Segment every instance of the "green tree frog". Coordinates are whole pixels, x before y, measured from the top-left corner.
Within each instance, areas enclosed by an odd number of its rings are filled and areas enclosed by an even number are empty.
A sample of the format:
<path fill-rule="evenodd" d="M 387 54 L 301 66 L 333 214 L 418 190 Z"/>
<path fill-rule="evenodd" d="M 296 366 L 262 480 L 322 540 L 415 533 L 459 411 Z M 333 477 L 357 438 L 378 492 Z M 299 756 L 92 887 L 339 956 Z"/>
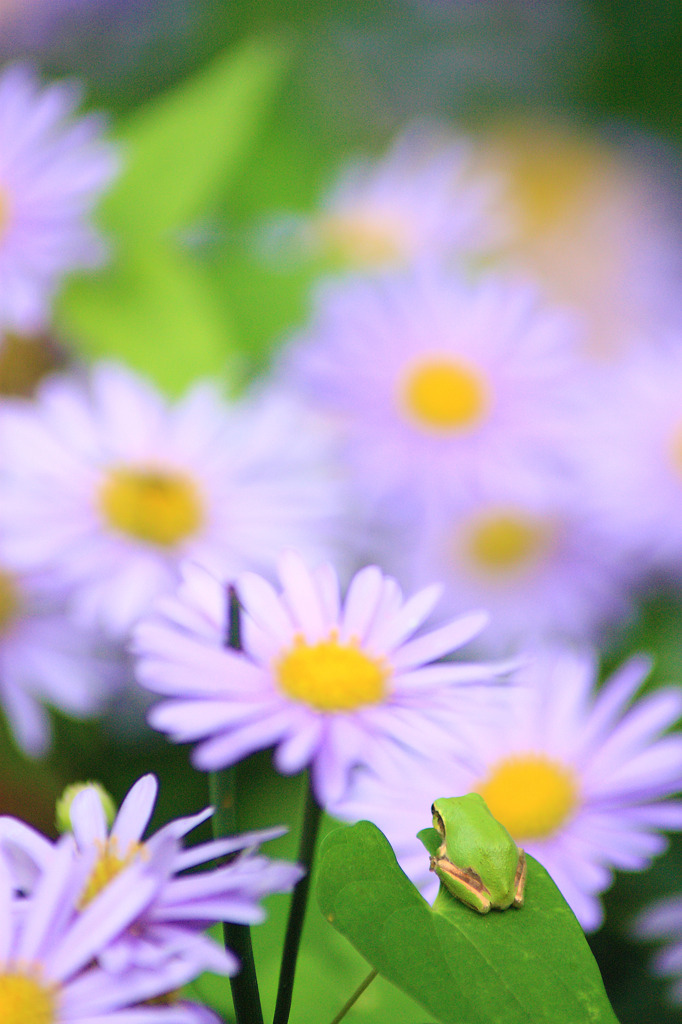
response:
<path fill-rule="evenodd" d="M 423 830 L 419 835 L 431 854 L 430 867 L 450 893 L 478 912 L 484 914 L 491 909 L 505 910 L 511 906 L 519 907 L 523 904 L 526 873 L 526 861 L 524 851 L 518 848 L 506 829 L 493 817 L 482 797 L 475 792 L 464 796 L 436 800 L 432 806 L 434 829 Z"/>

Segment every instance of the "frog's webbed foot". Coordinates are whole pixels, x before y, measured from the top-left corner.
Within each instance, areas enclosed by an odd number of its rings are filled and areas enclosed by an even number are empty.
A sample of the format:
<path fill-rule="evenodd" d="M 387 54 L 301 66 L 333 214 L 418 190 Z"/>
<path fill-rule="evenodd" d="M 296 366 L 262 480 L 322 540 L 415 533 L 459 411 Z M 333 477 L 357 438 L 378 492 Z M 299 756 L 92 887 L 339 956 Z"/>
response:
<path fill-rule="evenodd" d="M 527 864 L 524 850 L 520 849 L 518 863 L 514 881 L 515 893 L 513 904 L 516 908 L 522 906 L 524 902 L 524 894 L 526 878 Z"/>

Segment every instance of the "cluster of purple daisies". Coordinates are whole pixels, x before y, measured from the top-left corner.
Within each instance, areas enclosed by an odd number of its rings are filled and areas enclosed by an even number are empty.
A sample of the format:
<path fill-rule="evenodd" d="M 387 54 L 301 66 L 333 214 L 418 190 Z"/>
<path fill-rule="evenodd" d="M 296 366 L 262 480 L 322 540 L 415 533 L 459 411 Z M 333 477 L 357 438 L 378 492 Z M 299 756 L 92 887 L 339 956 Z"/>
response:
<path fill-rule="evenodd" d="M 15 818 L 0 818 L 0 1007 L 6 1024 L 80 1022 L 111 1024 L 208 1024 L 219 1020 L 203 1006 L 183 1000 L 177 990 L 206 971 L 232 976 L 240 967 L 236 957 L 204 933 L 206 928 L 218 921 L 252 924 L 264 918 L 259 902 L 266 895 L 291 889 L 302 873 L 295 865 L 269 860 L 258 852 L 259 844 L 282 833 L 276 829 L 182 847 L 183 837 L 211 815 L 211 807 L 189 818 L 175 819 L 143 841 L 157 795 L 157 780 L 149 774 L 135 782 L 112 821 L 107 821 L 107 803 L 98 787 L 86 784 L 71 795 L 67 810 L 69 828 L 56 843 Z M 193 868 L 223 858 L 223 865 L 187 873 Z"/>
<path fill-rule="evenodd" d="M 678 587 L 682 565 L 682 452 L 680 310 L 670 298 L 679 246 L 655 201 L 633 206 L 633 197 L 649 197 L 648 171 L 582 138 L 552 135 L 477 146 L 417 128 L 404 133 L 385 157 L 349 168 L 313 215 L 299 218 L 289 234 L 288 259 L 321 260 L 336 271 L 316 292 L 309 325 L 284 344 L 271 374 L 237 400 L 226 400 L 217 381 L 196 383 L 175 403 L 119 363 L 76 365 L 45 380 L 31 399 L 0 398 L 0 699 L 18 745 L 37 756 L 50 745 L 48 703 L 74 716 L 97 713 L 129 680 L 159 696 L 148 722 L 176 742 L 192 743 L 195 767 L 217 771 L 267 747 L 284 775 L 309 769 L 316 801 L 338 818 L 375 820 L 387 833 L 406 872 L 429 894 L 432 880 L 415 836 L 435 798 L 477 791 L 516 840 L 548 867 L 585 929 L 598 928 L 613 869 L 642 870 L 666 847 L 663 831 L 682 828 L 681 690 L 672 686 L 639 695 L 650 665 L 634 657 L 600 687 L 595 646 L 626 621 L 638 596 L 662 577 Z M 253 852 L 269 832 L 182 848 L 181 838 L 211 812 L 173 822 L 143 842 L 157 787 L 149 775 L 134 785 L 109 830 L 98 790 L 85 786 L 70 805 L 70 829 L 56 845 L 15 819 L 0 819 L 2 925 L 0 1001 L 12 1020 L 166 1022 L 210 1021 L 210 1013 L 169 995 L 205 969 L 230 974 L 239 965 L 203 933 L 215 921 L 255 922 L 262 895 L 291 888 L 301 871 Z M 28 69 L 14 65 L 0 74 L 0 345 L 44 331 L 65 273 L 99 265 L 107 252 L 89 217 L 120 162 L 94 118 L 73 118 L 77 94 L 64 84 L 42 88 Z M 238 596 L 240 645 L 227 647 L 231 589 Z M 224 856 L 230 863 L 189 875 L 184 870 Z"/>

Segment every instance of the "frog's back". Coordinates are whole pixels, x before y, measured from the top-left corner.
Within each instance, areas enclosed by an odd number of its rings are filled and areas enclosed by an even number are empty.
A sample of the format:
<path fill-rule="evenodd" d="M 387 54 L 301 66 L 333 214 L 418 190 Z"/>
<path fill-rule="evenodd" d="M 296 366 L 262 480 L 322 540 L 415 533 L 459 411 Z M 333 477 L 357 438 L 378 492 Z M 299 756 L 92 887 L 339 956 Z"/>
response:
<path fill-rule="evenodd" d="M 500 876 L 512 882 L 517 870 L 519 850 L 513 839 L 503 825 L 493 817 L 482 797 L 476 792 L 461 798 L 462 814 L 458 816 L 457 825 L 453 834 L 448 836 L 450 849 L 458 857 L 458 861 L 462 867 L 469 867 L 482 877 Z M 477 813 L 473 815 L 469 812 L 474 806 Z"/>

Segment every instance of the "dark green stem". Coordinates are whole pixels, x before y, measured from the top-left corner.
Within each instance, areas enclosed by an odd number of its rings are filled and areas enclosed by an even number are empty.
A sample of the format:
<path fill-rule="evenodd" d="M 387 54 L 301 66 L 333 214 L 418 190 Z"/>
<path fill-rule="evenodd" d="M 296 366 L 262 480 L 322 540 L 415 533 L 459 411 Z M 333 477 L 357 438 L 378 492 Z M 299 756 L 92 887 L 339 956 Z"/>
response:
<path fill-rule="evenodd" d="M 373 969 L 362 982 L 333 1019 L 330 1024 L 338 1024 L 346 1015 L 360 997 L 378 975 L 378 971 Z"/>
<path fill-rule="evenodd" d="M 241 634 L 240 605 L 236 589 L 233 585 L 228 585 L 227 591 L 228 609 L 228 626 L 224 641 L 225 646 L 238 651 L 242 651 Z"/>
<path fill-rule="evenodd" d="M 237 1024 L 263 1024 L 263 1016 L 253 954 L 250 927 L 223 921 L 223 933 L 225 946 L 239 958 L 241 965 L 239 972 L 230 979 L 230 983 L 235 1014 Z M 209 780 L 210 799 L 215 809 L 212 821 L 214 837 L 221 838 L 237 833 L 236 808 L 236 767 L 232 766 L 224 771 L 210 773 Z M 241 639 L 239 603 L 235 588 L 230 586 L 227 593 L 228 603 L 228 626 L 225 645 L 236 650 L 241 650 Z"/>
<path fill-rule="evenodd" d="M 295 887 L 292 896 L 284 944 L 273 1024 L 287 1024 L 291 1007 L 296 965 L 304 922 L 316 843 L 322 811 L 316 800 L 309 783 L 307 788 L 299 850 L 298 863 L 305 869 L 305 873 Z"/>
<path fill-rule="evenodd" d="M 253 954 L 250 927 L 223 921 L 223 934 L 225 946 L 239 958 L 241 965 L 239 972 L 230 979 L 230 983 L 235 1014 L 237 1024 L 263 1024 L 263 1016 Z M 215 811 L 213 818 L 213 830 L 215 838 L 221 838 L 236 833 L 234 789 L 236 773 L 234 767 L 224 771 L 211 773 L 209 779 L 210 795 Z"/>

